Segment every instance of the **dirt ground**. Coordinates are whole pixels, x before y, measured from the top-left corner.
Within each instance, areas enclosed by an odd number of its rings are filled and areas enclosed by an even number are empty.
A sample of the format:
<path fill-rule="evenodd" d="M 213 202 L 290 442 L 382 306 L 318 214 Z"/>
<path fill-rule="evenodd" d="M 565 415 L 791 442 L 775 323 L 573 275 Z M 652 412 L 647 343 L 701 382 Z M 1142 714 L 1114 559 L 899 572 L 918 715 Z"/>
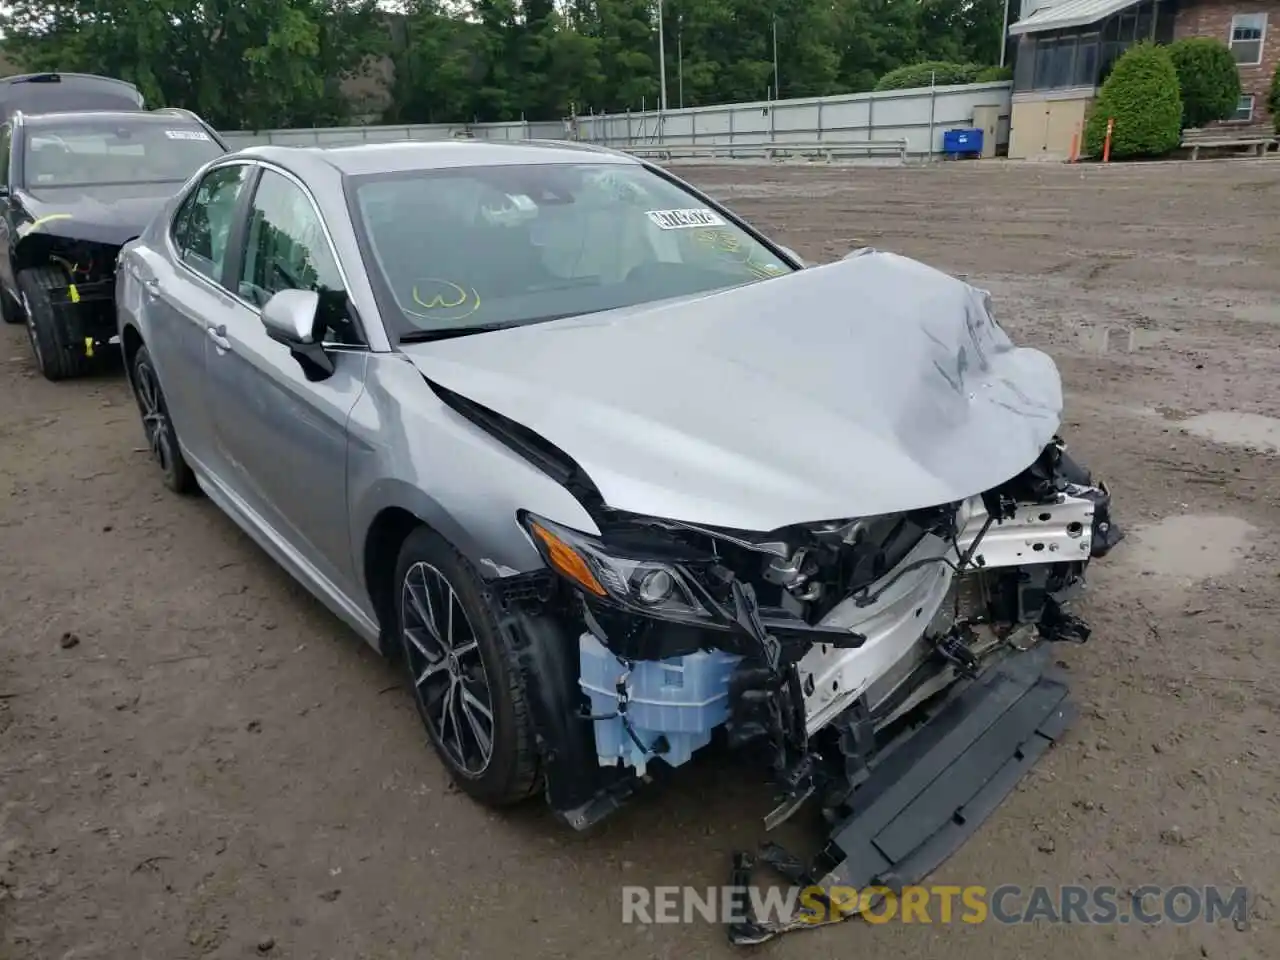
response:
<path fill-rule="evenodd" d="M 531 956 L 577 958 L 730 957 L 722 929 L 703 923 L 646 927 L 621 923 L 621 885 L 725 884 L 731 850 L 757 843 L 770 798 L 757 775 L 713 754 L 585 836 L 557 826 L 537 804 L 503 816 L 482 810 L 449 787 L 395 674 L 280 571 L 208 502 L 167 496 L 142 450 L 138 417 L 118 375 L 54 386 L 36 375 L 21 328 L 0 328 L 0 956 L 7 958 L 367 958 Z M 956 163 L 921 169 L 837 167 L 684 167 L 681 172 L 816 261 L 868 244 L 918 257 L 989 288 L 1009 332 L 1057 358 L 1068 388 L 1068 435 L 1076 452 L 1111 484 L 1130 538 L 1093 570 L 1090 643 L 1061 650 L 1082 715 L 1071 733 L 934 881 L 959 884 L 1247 885 L 1253 892 L 1249 925 L 849 925 L 789 936 L 762 950 L 772 957 L 983 958 L 1274 958 L 1280 875 L 1280 639 L 1280 475 L 1280 253 L 1280 161 L 1209 162 L 1113 167 Z"/>

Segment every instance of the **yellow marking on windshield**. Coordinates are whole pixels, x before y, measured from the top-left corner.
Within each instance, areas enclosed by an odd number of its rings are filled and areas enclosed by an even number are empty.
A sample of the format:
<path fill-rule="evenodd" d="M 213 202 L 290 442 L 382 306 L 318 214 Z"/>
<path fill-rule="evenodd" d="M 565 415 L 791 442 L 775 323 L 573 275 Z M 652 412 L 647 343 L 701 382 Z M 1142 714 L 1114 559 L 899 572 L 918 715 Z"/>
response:
<path fill-rule="evenodd" d="M 431 279 L 425 282 L 438 283 L 450 287 L 457 291 L 458 297 L 454 302 L 446 302 L 443 296 L 438 294 L 429 302 L 424 302 L 421 298 L 416 283 L 411 293 L 416 304 L 426 309 L 451 308 L 460 306 L 467 300 L 467 292 L 463 287 L 448 281 Z"/>
<path fill-rule="evenodd" d="M 65 213 L 58 213 L 56 214 L 51 214 L 38 218 L 27 224 L 20 225 L 17 229 L 17 234 L 20 239 L 48 223 L 60 220 L 71 219 L 73 215 Z"/>
<path fill-rule="evenodd" d="M 474 287 L 469 290 L 453 282 L 437 278 L 425 278 L 412 286 L 411 293 L 414 303 L 425 310 L 436 311 L 450 311 L 465 307 L 471 301 L 468 309 L 456 315 L 443 316 L 439 313 L 433 313 L 430 317 L 410 311 L 406 311 L 415 316 L 438 321 L 446 319 L 452 321 L 460 320 L 474 313 L 480 308 L 481 299 Z M 457 294 L 455 299 L 447 299 L 445 294 L 437 293 L 429 300 L 424 299 L 418 284 L 433 285 L 449 288 Z M 453 298 L 453 293 L 448 294 Z"/>

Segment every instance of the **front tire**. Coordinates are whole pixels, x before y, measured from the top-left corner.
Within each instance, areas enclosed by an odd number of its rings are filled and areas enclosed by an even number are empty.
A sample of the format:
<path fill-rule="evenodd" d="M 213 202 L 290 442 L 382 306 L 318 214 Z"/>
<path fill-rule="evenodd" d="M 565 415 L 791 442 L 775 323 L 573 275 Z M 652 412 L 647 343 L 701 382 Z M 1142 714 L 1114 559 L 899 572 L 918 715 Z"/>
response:
<path fill-rule="evenodd" d="M 474 799 L 493 806 L 507 806 L 530 797 L 540 786 L 538 755 L 520 669 L 485 592 L 481 578 L 447 541 L 428 528 L 418 528 L 404 541 L 396 568 L 394 598 L 394 635 L 400 640 L 407 681 L 431 743 L 460 788 Z"/>
<path fill-rule="evenodd" d="M 49 290 L 68 285 L 65 276 L 57 268 L 44 266 L 25 269 L 17 275 L 17 284 L 25 316 L 30 344 L 38 367 L 45 378 L 54 382 L 84 376 L 89 371 L 89 360 L 77 345 L 68 343 L 59 328 Z"/>
<path fill-rule="evenodd" d="M 184 459 L 152 359 L 147 348 L 142 345 L 133 358 L 130 380 L 142 420 L 151 457 L 162 470 L 164 485 L 175 493 L 184 494 L 195 493 L 198 488 L 194 474 Z"/>

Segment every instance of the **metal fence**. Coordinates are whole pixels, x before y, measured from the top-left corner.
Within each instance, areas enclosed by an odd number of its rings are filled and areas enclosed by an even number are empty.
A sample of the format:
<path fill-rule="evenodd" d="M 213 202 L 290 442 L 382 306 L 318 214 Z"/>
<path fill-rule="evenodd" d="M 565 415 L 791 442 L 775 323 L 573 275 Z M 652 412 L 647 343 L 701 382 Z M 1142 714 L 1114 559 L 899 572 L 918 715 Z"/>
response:
<path fill-rule="evenodd" d="M 403 140 L 443 140 L 468 135 L 487 140 L 574 139 L 625 149 L 670 148 L 672 153 L 703 154 L 715 146 L 717 155 L 761 155 L 761 144 L 831 145 L 833 154 L 851 154 L 856 143 L 901 143 L 906 154 L 923 158 L 942 153 L 945 130 L 973 126 L 976 107 L 998 107 L 997 145 L 1008 141 L 1011 83 L 996 83 L 930 87 L 819 98 L 765 101 L 692 108 L 581 115 L 565 121 L 474 124 L 391 125 L 260 131 L 235 131 L 224 134 L 232 149 L 255 144 L 326 145 Z"/>
<path fill-rule="evenodd" d="M 1000 108 L 996 143 L 1008 143 L 1011 83 L 994 83 L 923 88 L 818 98 L 755 102 L 664 111 L 648 111 L 576 117 L 577 139 L 623 148 L 631 144 L 658 144 L 666 146 L 717 145 L 766 141 L 777 143 L 821 142 L 836 144 L 850 144 L 865 141 L 906 141 L 906 152 L 917 157 L 941 153 L 945 130 L 973 125 L 974 107 L 993 106 Z"/>

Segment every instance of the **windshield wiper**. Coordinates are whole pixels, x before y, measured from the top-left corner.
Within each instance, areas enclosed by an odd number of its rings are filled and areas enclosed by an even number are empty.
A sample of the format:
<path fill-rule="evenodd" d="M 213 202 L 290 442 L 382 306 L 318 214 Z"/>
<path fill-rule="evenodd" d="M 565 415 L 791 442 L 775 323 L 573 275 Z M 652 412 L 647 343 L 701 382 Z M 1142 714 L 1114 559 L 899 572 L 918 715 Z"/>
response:
<path fill-rule="evenodd" d="M 402 344 L 424 343 L 529 325 L 580 315 L 583 311 L 574 311 L 525 319 L 428 330 L 417 330 L 401 335 L 398 342 Z"/>
<path fill-rule="evenodd" d="M 437 329 L 433 330 L 416 330 L 400 336 L 399 342 L 403 344 L 422 343 L 471 335 L 475 334 L 500 330 L 522 325 L 523 321 L 507 321 Z"/>

